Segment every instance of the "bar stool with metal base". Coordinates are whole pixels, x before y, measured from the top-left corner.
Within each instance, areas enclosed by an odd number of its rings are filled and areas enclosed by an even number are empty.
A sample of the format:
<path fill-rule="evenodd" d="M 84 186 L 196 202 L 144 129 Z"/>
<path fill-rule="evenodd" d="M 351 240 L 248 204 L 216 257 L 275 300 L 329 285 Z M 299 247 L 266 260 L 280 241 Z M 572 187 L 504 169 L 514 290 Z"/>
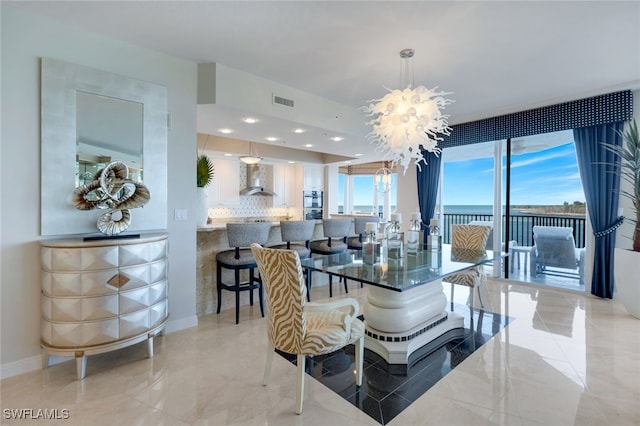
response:
<path fill-rule="evenodd" d="M 372 222 L 373 223 L 378 223 L 380 219 L 378 216 L 359 216 L 354 218 L 354 228 L 355 236 L 351 236 L 347 238 L 347 244 L 349 249 L 362 250 L 362 243 L 364 232 L 365 234 L 366 223 Z"/>
<path fill-rule="evenodd" d="M 281 249 L 288 249 L 295 250 L 298 254 L 300 259 L 304 259 L 310 257 L 311 253 L 309 246 L 315 229 L 315 221 L 307 220 L 299 221 L 280 221 L 281 240 L 285 243 L 271 246 L 268 248 Z M 303 272 L 305 276 L 305 281 L 307 288 L 307 300 L 310 301 L 310 285 L 308 277 L 308 272 L 305 268 Z"/>
<path fill-rule="evenodd" d="M 311 253 L 323 254 L 328 255 L 342 253 L 346 252 L 348 248 L 346 242 L 347 237 L 350 231 L 352 219 L 323 219 L 323 231 L 325 239 L 311 241 L 310 245 Z M 332 297 L 332 275 L 329 273 L 329 285 L 330 297 Z M 345 292 L 348 293 L 347 283 L 345 278 L 344 283 Z M 311 285 L 311 278 L 309 278 L 309 288 Z"/>
<path fill-rule="evenodd" d="M 229 246 L 234 249 L 219 252 L 216 256 L 217 302 L 217 313 L 220 314 L 222 290 L 232 291 L 236 293 L 235 303 L 236 315 L 236 324 L 239 324 L 240 292 L 250 291 L 250 305 L 253 305 L 253 290 L 258 289 L 261 313 L 264 318 L 263 289 L 260 277 L 256 277 L 254 271 L 257 267 L 256 261 L 249 247 L 253 243 L 264 245 L 269 238 L 270 223 L 259 223 L 233 224 L 226 224 Z M 222 268 L 233 270 L 235 279 L 233 284 L 222 283 Z M 244 269 L 249 269 L 249 282 L 240 282 L 240 271 Z"/>

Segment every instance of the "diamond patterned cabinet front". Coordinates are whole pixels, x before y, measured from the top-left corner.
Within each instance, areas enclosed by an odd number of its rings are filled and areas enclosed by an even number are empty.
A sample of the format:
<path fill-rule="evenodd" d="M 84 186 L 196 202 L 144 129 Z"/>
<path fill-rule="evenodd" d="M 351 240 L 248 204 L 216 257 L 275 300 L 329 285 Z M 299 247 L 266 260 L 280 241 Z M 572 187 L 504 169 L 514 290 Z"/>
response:
<path fill-rule="evenodd" d="M 79 239 L 43 240 L 41 244 L 42 277 L 41 290 L 41 346 L 43 350 L 43 367 L 48 366 L 49 356 L 72 356 L 76 358 L 78 379 L 85 378 L 87 356 L 117 349 L 147 340 L 148 355 L 153 356 L 153 337 L 163 331 L 168 315 L 168 283 L 167 274 L 168 240 L 166 234 L 152 234 L 130 239 L 110 239 L 95 241 L 83 241 Z"/>

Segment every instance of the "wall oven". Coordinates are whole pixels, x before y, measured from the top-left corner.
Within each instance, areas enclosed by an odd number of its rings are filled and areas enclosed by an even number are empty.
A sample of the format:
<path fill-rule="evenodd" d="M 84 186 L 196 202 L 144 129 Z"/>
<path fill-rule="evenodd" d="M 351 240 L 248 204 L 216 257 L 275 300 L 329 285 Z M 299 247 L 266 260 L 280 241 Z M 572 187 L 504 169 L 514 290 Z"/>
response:
<path fill-rule="evenodd" d="M 323 219 L 323 191 L 305 190 L 303 193 L 303 202 L 304 216 L 305 220 Z"/>

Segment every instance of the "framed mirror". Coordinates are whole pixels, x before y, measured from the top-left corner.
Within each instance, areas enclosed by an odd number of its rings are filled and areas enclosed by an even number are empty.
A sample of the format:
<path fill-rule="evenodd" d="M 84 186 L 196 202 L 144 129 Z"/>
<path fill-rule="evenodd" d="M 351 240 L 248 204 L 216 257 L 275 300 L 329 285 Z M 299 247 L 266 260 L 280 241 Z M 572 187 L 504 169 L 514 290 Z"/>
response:
<path fill-rule="evenodd" d="M 70 202 L 70 195 L 77 186 L 83 184 L 110 161 L 124 161 L 129 167 L 129 178 L 143 182 L 151 192 L 151 200 L 142 208 L 132 210 L 132 221 L 128 231 L 160 230 L 167 228 L 167 89 L 162 86 L 49 58 L 41 58 L 41 236 L 96 233 L 96 221 L 104 210 L 79 211 Z"/>

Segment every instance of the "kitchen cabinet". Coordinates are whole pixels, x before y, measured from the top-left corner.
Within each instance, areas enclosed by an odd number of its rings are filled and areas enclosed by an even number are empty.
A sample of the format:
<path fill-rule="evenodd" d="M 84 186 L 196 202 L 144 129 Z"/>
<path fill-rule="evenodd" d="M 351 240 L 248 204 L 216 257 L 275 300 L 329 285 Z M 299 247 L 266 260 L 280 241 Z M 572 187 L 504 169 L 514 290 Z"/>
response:
<path fill-rule="evenodd" d="M 304 190 L 318 190 L 322 191 L 324 186 L 324 166 L 320 165 L 304 165 Z"/>
<path fill-rule="evenodd" d="M 237 206 L 240 204 L 240 161 L 234 158 L 218 157 L 211 157 L 214 167 L 214 176 L 210 185 L 206 187 L 207 200 L 207 204 L 209 208 Z"/>
<path fill-rule="evenodd" d="M 276 194 L 273 198 L 273 207 L 286 207 L 295 206 L 296 192 L 296 170 L 295 166 L 280 164 L 273 165 L 273 178 L 274 182 L 273 186 L 273 190 Z"/>
<path fill-rule="evenodd" d="M 41 345 L 43 352 L 43 368 L 48 366 L 50 356 L 76 357 L 77 379 L 85 378 L 87 356 L 115 350 L 141 342 L 146 341 L 148 356 L 153 357 L 153 337 L 163 331 L 168 317 L 168 239 L 166 234 L 151 234 L 136 238 L 111 239 L 92 241 L 84 241 L 80 238 L 41 241 Z"/>

